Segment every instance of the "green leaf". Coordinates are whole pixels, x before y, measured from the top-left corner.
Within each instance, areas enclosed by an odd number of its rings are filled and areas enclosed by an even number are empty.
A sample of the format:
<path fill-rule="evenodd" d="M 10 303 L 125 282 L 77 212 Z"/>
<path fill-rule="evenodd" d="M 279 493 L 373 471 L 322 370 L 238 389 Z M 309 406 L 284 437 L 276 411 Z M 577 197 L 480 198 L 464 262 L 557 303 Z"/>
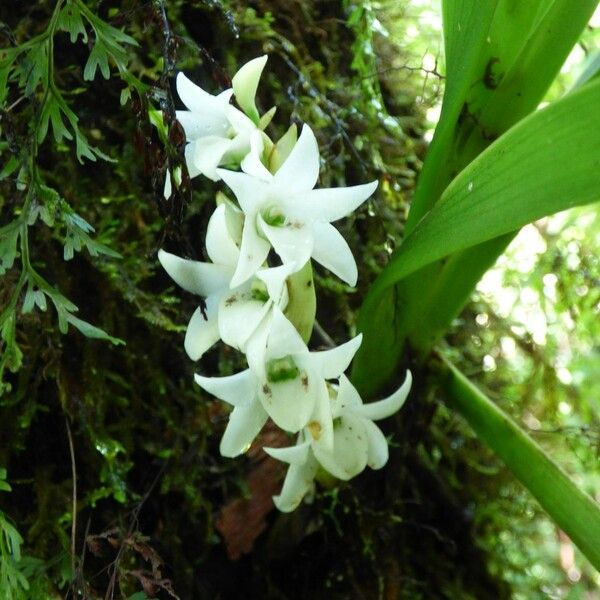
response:
<path fill-rule="evenodd" d="M 448 328 L 460 310 L 468 301 L 472 292 L 484 273 L 491 268 L 515 236 L 515 233 L 510 233 L 451 255 L 446 261 L 435 279 L 435 283 L 419 306 L 413 320 L 413 325 L 406 324 L 411 347 L 424 357 Z"/>
<path fill-rule="evenodd" d="M 6 365 L 11 372 L 16 372 L 20 369 L 22 362 L 23 354 L 18 345 L 16 339 L 16 316 L 14 311 L 9 308 L 7 309 L 8 313 L 3 313 L 3 322 L 0 331 L 0 337 L 5 343 L 0 360 L 0 370 Z"/>
<path fill-rule="evenodd" d="M 407 234 L 437 199 L 450 177 L 449 150 L 454 139 L 465 99 L 473 85 L 474 81 L 481 79 L 481 58 L 486 50 L 488 35 L 495 12 L 500 0 L 491 0 L 484 2 L 477 0 L 445 0 L 443 4 L 443 18 L 446 61 L 446 86 L 440 119 L 418 182 L 406 227 Z"/>
<path fill-rule="evenodd" d="M 2 48 L 0 51 L 0 106 L 4 103 L 8 94 L 8 81 L 13 69 L 13 63 L 21 51 L 21 48 Z"/>
<path fill-rule="evenodd" d="M 372 389 L 384 382 L 378 372 L 390 374 L 399 355 L 397 320 L 407 306 L 406 297 L 397 291 L 394 298 L 387 289 L 419 269 L 455 252 L 512 232 L 538 218 L 575 206 L 600 201 L 600 81 L 595 81 L 524 120 L 493 144 L 465 169 L 448 187 L 440 200 L 405 240 L 369 291 L 359 315 L 358 325 L 365 337 L 355 360 L 353 379 L 362 391 Z M 374 362 L 374 356 L 381 360 L 378 367 Z M 385 313 L 387 322 L 381 317 Z"/>
<path fill-rule="evenodd" d="M 26 96 L 31 96 L 41 82 L 46 87 L 48 84 L 49 66 L 48 53 L 48 39 L 33 45 L 31 49 L 27 52 L 24 59 L 19 67 L 20 76 L 19 81 L 19 86 L 26 89 L 24 92 Z"/>
<path fill-rule="evenodd" d="M 87 322 L 80 319 L 69 313 L 66 318 L 68 322 L 81 332 L 84 335 L 89 338 L 105 340 L 110 342 L 115 345 L 123 345 L 125 344 L 124 340 L 117 338 L 111 336 L 100 328 L 94 326 Z"/>
<path fill-rule="evenodd" d="M 0 275 L 2 275 L 12 268 L 15 259 L 18 253 L 17 249 L 17 245 L 20 233 L 20 230 L 17 222 L 14 222 L 0 229 Z"/>
<path fill-rule="evenodd" d="M 97 339 L 105 340 L 110 342 L 115 345 L 126 344 L 123 340 L 111 336 L 101 329 L 85 321 L 74 316 L 72 313 L 78 311 L 78 307 L 69 300 L 40 276 L 34 272 L 33 279 L 37 285 L 52 301 L 56 309 L 59 321 L 59 331 L 63 334 L 67 333 L 69 323 L 77 329 L 87 337 Z"/>
<path fill-rule="evenodd" d="M 82 36 L 82 40 L 85 44 L 87 41 L 87 35 L 80 11 L 76 4 L 72 2 L 67 2 L 60 12 L 57 21 L 57 28 L 70 34 L 70 39 L 71 43 L 76 43 L 80 34 Z"/>
<path fill-rule="evenodd" d="M 19 562 L 21 558 L 20 548 L 23 540 L 16 528 L 5 519 L 3 518 L 0 523 L 0 526 L 7 541 L 10 552 L 14 561 Z"/>
<path fill-rule="evenodd" d="M 79 252 L 84 246 L 92 256 L 97 256 L 101 254 L 120 259 L 121 255 L 102 243 L 96 241 L 89 236 L 88 233 L 94 232 L 94 228 L 78 214 L 63 200 L 62 205 L 63 211 L 61 216 L 66 228 L 66 234 L 64 242 L 64 260 L 69 260 L 73 258 L 75 251 Z"/>
<path fill-rule="evenodd" d="M 571 539 L 596 568 L 600 570 L 600 506 L 589 496 L 579 489 L 562 469 L 548 457 L 540 446 L 522 430 L 496 405 L 479 390 L 447 360 L 441 358 L 434 367 L 439 373 L 443 390 L 450 403 L 468 422 L 482 441 L 490 447 L 537 500 L 555 522 Z"/>
<path fill-rule="evenodd" d="M 161 110 L 153 109 L 153 108 L 148 110 L 148 117 L 150 122 L 156 129 L 160 139 L 164 144 L 168 143 L 168 129 L 165 123 L 163 113 Z"/>
<path fill-rule="evenodd" d="M 7 476 L 7 470 L 4 468 L 0 468 L 0 491 L 4 491 L 8 492 L 12 491 L 12 487 L 8 484 L 6 480 Z"/>
<path fill-rule="evenodd" d="M 121 47 L 121 44 L 126 44 L 134 46 L 140 46 L 135 39 L 122 31 L 112 26 L 95 15 L 89 15 L 93 17 L 90 22 L 99 37 L 103 38 L 107 43 L 114 47 L 119 47 L 124 54 L 125 50 Z"/>
<path fill-rule="evenodd" d="M 44 312 L 46 311 L 47 307 L 46 297 L 43 291 L 40 290 L 29 282 L 21 311 L 24 314 L 31 312 L 36 305 Z"/>
<path fill-rule="evenodd" d="M 387 287 L 419 268 L 454 252 L 516 230 L 529 222 L 566 209 L 600 200 L 600 80 L 535 113 L 518 124 L 468 166 L 447 188 L 439 202 L 423 219 L 405 241 L 377 281 L 376 288 Z"/>
<path fill-rule="evenodd" d="M 575 4 L 570 0 L 531 0 L 527 2 L 508 0 L 482 3 L 475 0 L 444 0 L 444 30 L 447 61 L 447 80 L 441 117 L 420 176 L 406 227 L 408 234 L 437 200 L 454 175 L 459 172 L 499 135 L 536 108 L 588 22 L 597 4 L 597 0 L 583 0 Z M 491 21 L 490 15 L 493 5 L 497 5 Z"/>
<path fill-rule="evenodd" d="M 477 48 L 462 44 L 462 24 L 470 17 L 471 3 L 447 0 L 444 6 L 446 25 L 454 23 L 454 28 L 446 27 L 447 51 L 460 62 L 463 54 L 477 53 L 477 58 L 470 69 L 452 68 L 452 58 L 449 65 L 447 85 L 442 116 L 426 159 L 412 204 L 405 232 L 410 233 L 427 211 L 434 205 L 452 177 L 467 165 L 507 128 L 536 107 L 584 28 L 598 1 L 590 0 L 575 4 L 567 0 L 517 2 L 502 0 L 498 2 L 485 42 Z M 379 302 L 379 313 L 389 313 L 389 322 L 395 323 L 393 332 L 385 322 L 379 325 L 389 359 L 369 369 L 363 360 L 363 369 L 369 374 L 361 377 L 363 382 L 368 380 L 373 390 L 396 371 L 392 361 L 401 356 L 407 338 L 420 355 L 426 354 L 468 299 L 476 283 L 503 250 L 511 237 L 508 233 L 504 241 L 491 240 L 450 257 L 446 263 L 431 264 L 402 280 L 396 290 L 383 292 Z M 449 47 L 453 43 L 459 45 L 459 51 L 453 54 Z M 453 19 L 448 19 L 447 11 L 453 9 Z M 486 7 L 480 6 L 476 8 L 482 15 Z M 391 309 L 398 304 L 398 313 Z"/>
<path fill-rule="evenodd" d="M 0 182 L 8 177 L 19 167 L 21 163 L 20 158 L 16 155 L 12 155 L 9 159 L 0 172 Z"/>
<path fill-rule="evenodd" d="M 104 78 L 108 80 L 110 76 L 109 55 L 106 47 L 101 39 L 97 39 L 89 56 L 84 69 L 84 80 L 89 81 L 94 80 L 96 71 L 99 68 Z"/>
<path fill-rule="evenodd" d="M 120 72 L 126 71 L 128 59 L 128 53 L 122 45 L 125 44 L 136 46 L 138 45 L 134 38 L 113 27 L 101 19 L 93 13 L 82 3 L 79 4 L 83 15 L 88 21 L 93 28 L 96 38 L 94 46 L 84 69 L 84 80 L 92 80 L 95 76 L 96 69 L 99 67 L 104 78 L 108 79 L 110 75 L 109 58 L 112 58 Z"/>
<path fill-rule="evenodd" d="M 63 139 L 72 140 L 73 136 L 69 131 L 63 120 L 63 113 L 67 118 L 68 122 L 73 126 L 74 122 L 76 127 L 77 118 L 67 106 L 60 95 L 57 90 L 53 89 L 49 93 L 43 106 L 37 131 L 37 138 L 38 144 L 42 143 L 46 137 L 50 122 L 52 125 L 53 135 L 57 144 L 62 142 Z"/>
<path fill-rule="evenodd" d="M 552 82 L 598 6 L 598 0 L 579 0 L 576 4 L 569 0 L 554 0 L 535 24 L 522 48 L 516 57 L 511 67 L 501 79 L 491 99 L 478 116 L 479 124 L 477 135 L 481 138 L 481 132 L 485 131 L 489 135 L 499 135 L 535 107 L 542 99 L 551 82 Z M 505 31 L 511 26 L 508 19 Z"/>

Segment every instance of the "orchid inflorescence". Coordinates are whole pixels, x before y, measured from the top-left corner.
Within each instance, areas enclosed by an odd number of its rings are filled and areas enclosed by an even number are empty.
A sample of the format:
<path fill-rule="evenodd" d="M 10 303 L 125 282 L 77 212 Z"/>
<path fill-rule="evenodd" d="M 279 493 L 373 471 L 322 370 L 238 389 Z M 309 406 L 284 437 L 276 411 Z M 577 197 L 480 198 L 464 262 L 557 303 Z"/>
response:
<path fill-rule="evenodd" d="M 246 354 L 248 369 L 228 377 L 194 376 L 200 387 L 234 407 L 219 447 L 223 456 L 234 457 L 246 451 L 269 418 L 280 428 L 297 436 L 296 445 L 284 448 L 263 448 L 269 455 L 290 465 L 280 494 L 273 499 L 280 511 L 293 511 L 312 488 L 320 468 L 337 478 L 347 481 L 368 467 L 379 470 L 388 460 L 388 442 L 374 421 L 390 416 L 402 406 L 412 385 L 409 371 L 402 386 L 386 399 L 366 405 L 344 373 L 360 345 L 361 335 L 333 349 L 310 352 L 307 346 L 314 322 L 315 308 L 311 258 L 354 287 L 359 273 L 350 247 L 331 223 L 348 215 L 373 194 L 378 182 L 343 188 L 314 189 L 319 175 L 319 152 L 314 133 L 305 123 L 298 138 L 295 124 L 274 144 L 264 131 L 275 113 L 274 107 L 261 117 L 255 105 L 256 90 L 268 56 L 263 56 L 246 63 L 233 78 L 231 88 L 213 97 L 179 72 L 176 83 L 178 94 L 188 110 L 176 111 L 186 136 L 185 158 L 190 177 L 202 175 L 214 181 L 223 180 L 236 197 L 236 204 L 219 192 L 216 207 L 208 223 L 205 248 L 211 263 L 188 260 L 160 250 L 159 261 L 174 281 L 183 288 L 206 299 L 191 317 L 185 337 L 185 349 L 192 360 L 198 360 L 218 339 Z M 164 196 L 169 197 L 179 178 L 167 173 Z M 234 95 L 239 109 L 229 102 Z"/>

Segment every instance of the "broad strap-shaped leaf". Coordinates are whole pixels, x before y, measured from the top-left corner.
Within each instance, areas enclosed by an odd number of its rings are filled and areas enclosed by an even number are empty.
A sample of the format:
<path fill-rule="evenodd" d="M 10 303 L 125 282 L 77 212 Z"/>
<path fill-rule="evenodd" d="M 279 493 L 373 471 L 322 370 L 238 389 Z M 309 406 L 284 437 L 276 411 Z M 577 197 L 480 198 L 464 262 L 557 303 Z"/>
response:
<path fill-rule="evenodd" d="M 443 5 L 443 15 L 446 75 L 446 82 L 441 117 L 427 155 L 415 194 L 406 228 L 408 234 L 413 226 L 434 203 L 450 178 L 451 165 L 449 158 L 450 150 L 455 138 L 463 105 L 474 81 L 481 78 L 482 67 L 481 62 L 486 50 L 488 34 L 498 4 L 505 0 L 444 0 Z"/>
<path fill-rule="evenodd" d="M 465 98 L 460 118 L 442 164 L 433 167 L 435 183 L 426 205 L 431 207 L 437 200 L 437 195 L 449 183 L 448 176 L 461 170 L 508 128 L 536 107 L 592 14 L 598 0 L 587 0 L 574 4 L 569 0 L 536 0 L 518 3 L 507 0 L 499 0 L 486 43 L 481 51 L 481 61 Z M 455 253 L 446 261 L 429 265 L 403 280 L 396 294 L 403 297 L 403 311 L 394 317 L 397 324 L 395 353 L 400 354 L 405 338 L 409 339 L 411 347 L 421 355 L 426 355 L 467 301 L 478 280 L 504 250 L 516 232 Z M 418 189 L 406 230 L 410 232 L 423 213 L 424 206 Z"/>
<path fill-rule="evenodd" d="M 373 370 L 368 364 L 374 355 L 382 357 L 380 367 L 385 371 L 387 363 L 398 358 L 397 320 L 401 311 L 412 310 L 401 290 L 385 292 L 391 286 L 425 266 L 456 252 L 517 230 L 529 222 L 571 207 L 600 200 L 600 80 L 597 80 L 522 121 L 493 144 L 465 169 L 448 187 L 439 201 L 405 240 L 372 287 L 361 309 L 358 325 L 365 337 L 354 366 L 353 381 L 362 394 L 373 391 Z"/>
<path fill-rule="evenodd" d="M 374 293 L 396 282 L 422 267 L 452 253 L 513 231 L 537 219 L 566 209 L 600 200 L 600 81 L 596 81 L 523 120 L 472 162 L 448 187 L 437 204 L 422 220 L 404 242 L 376 282 Z"/>
<path fill-rule="evenodd" d="M 575 3 L 570 0 L 530 0 L 523 2 L 504 0 L 480 2 L 472 0 L 443 0 L 445 46 L 447 59 L 447 77 L 442 114 L 420 177 L 406 227 L 407 234 L 435 203 L 454 175 L 460 171 L 497 137 L 533 110 L 542 99 L 593 13 L 599 0 L 585 0 Z"/>
<path fill-rule="evenodd" d="M 438 369 L 444 392 L 450 403 L 467 421 L 482 441 L 489 446 L 536 499 L 555 522 L 581 550 L 596 569 L 600 570 L 600 506 L 589 496 L 578 488 L 569 477 L 544 451 L 541 447 L 495 404 L 478 389 L 459 371 L 442 357 L 434 367 Z"/>
<path fill-rule="evenodd" d="M 598 5 L 598 0 L 579 0 L 575 3 L 571 0 L 554 0 L 535 24 L 526 42 L 520 50 L 509 70 L 499 79 L 497 88 L 492 98 L 478 117 L 481 129 L 486 130 L 489 135 L 499 135 L 515 123 L 532 109 L 543 97 L 550 84 L 555 78 L 564 62 Z"/>

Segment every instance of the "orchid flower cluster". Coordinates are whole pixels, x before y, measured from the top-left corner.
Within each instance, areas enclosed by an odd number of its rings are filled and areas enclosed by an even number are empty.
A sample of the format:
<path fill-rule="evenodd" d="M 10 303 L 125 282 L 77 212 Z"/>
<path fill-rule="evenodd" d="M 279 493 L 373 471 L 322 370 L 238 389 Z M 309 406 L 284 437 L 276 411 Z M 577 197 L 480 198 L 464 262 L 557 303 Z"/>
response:
<path fill-rule="evenodd" d="M 217 205 L 209 221 L 206 236 L 206 249 L 210 262 L 188 260 L 161 250 L 158 258 L 169 275 L 181 287 L 206 299 L 193 313 L 185 337 L 184 347 L 192 360 L 198 360 L 219 339 L 245 354 L 248 369 L 227 377 L 194 376 L 200 387 L 233 407 L 219 448 L 222 456 L 235 457 L 246 451 L 269 418 L 284 431 L 296 436 L 296 445 L 284 448 L 263 448 L 267 454 L 290 465 L 280 494 L 273 499 L 280 511 L 293 511 L 312 490 L 320 469 L 344 481 L 362 472 L 367 465 L 378 470 L 388 461 L 388 443 L 375 421 L 390 416 L 402 406 L 412 385 L 409 371 L 401 388 L 384 400 L 365 405 L 344 373 L 361 343 L 361 334 L 337 348 L 311 352 L 307 346 L 315 316 L 311 259 L 319 263 L 352 287 L 357 283 L 357 266 L 347 243 L 332 223 L 350 214 L 374 192 L 377 182 L 352 187 L 316 189 L 320 159 L 315 135 L 308 125 L 304 125 L 298 138 L 295 124 L 275 144 L 264 131 L 275 113 L 274 107 L 261 117 L 255 105 L 257 86 L 268 56 L 248 61 L 233 78 L 231 88 L 213 97 L 179 72 L 176 90 L 187 109 L 176 113 L 186 135 L 185 157 L 189 174 L 224 182 L 236 198 L 235 203 L 219 192 Z M 167 174 L 164 196 L 168 197 L 179 178 Z M 231 104 L 234 95 L 239 108 Z"/>

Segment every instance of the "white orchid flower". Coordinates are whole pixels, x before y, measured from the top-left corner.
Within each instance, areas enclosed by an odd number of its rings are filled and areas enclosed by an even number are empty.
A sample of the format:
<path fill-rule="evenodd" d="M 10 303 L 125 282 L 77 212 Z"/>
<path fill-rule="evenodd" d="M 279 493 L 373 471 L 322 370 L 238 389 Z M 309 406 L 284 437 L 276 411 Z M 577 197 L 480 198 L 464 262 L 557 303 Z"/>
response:
<path fill-rule="evenodd" d="M 337 396 L 332 403 L 332 417 L 334 417 L 334 436 L 332 448 L 325 448 L 321 437 L 313 437 L 314 429 L 309 426 L 299 433 L 296 446 L 281 448 L 263 448 L 266 453 L 275 458 L 290 465 L 280 494 L 273 497 L 275 505 L 283 512 L 291 512 L 299 505 L 305 495 L 314 489 L 314 478 L 318 470 L 319 464 L 337 478 L 347 480 L 362 472 L 367 464 L 375 470 L 384 466 L 388 459 L 388 449 L 387 442 L 381 431 L 372 421 L 390 416 L 402 406 L 410 390 L 411 376 L 409 371 L 404 383 L 399 390 L 387 399 L 364 406 L 358 393 L 345 376 L 341 377 Z"/>
<path fill-rule="evenodd" d="M 334 421 L 333 447 L 326 447 L 319 438 L 315 438 L 309 428 L 306 435 L 311 437 L 311 447 L 317 460 L 329 473 L 342 480 L 348 480 L 364 470 L 367 465 L 373 469 L 380 469 L 386 464 L 389 456 L 387 440 L 379 428 L 373 421 L 386 418 L 398 411 L 404 403 L 410 391 L 412 383 L 412 374 L 407 370 L 405 380 L 398 390 L 385 399 L 364 405 L 357 391 L 345 375 L 341 376 L 336 398 L 332 400 L 331 410 Z"/>
<path fill-rule="evenodd" d="M 336 397 L 332 401 L 331 412 L 334 419 L 333 447 L 325 446 L 320 436 L 316 438 L 310 425 L 300 432 L 295 446 L 280 448 L 263 447 L 264 451 L 274 458 L 290 465 L 280 494 L 273 497 L 275 505 L 283 512 L 291 512 L 299 505 L 305 495 L 314 488 L 314 478 L 318 470 L 319 464 L 338 479 L 347 480 L 362 472 L 367 465 L 374 469 L 380 469 L 386 464 L 389 456 L 387 441 L 381 431 L 373 422 L 387 417 L 398 411 L 404 403 L 410 391 L 412 380 L 411 372 L 407 371 L 405 380 L 400 388 L 386 399 L 365 405 L 354 387 L 346 377 L 342 374 Z"/>
<path fill-rule="evenodd" d="M 248 341 L 246 351 L 249 368 L 238 375 L 242 379 L 249 378 L 254 382 L 255 396 L 252 400 L 257 407 L 257 401 L 277 425 L 286 431 L 294 433 L 307 426 L 311 429 L 313 436 L 320 439 L 323 447 L 333 447 L 333 427 L 326 379 L 337 379 L 349 365 L 362 340 L 361 335 L 334 349 L 320 352 L 310 352 L 294 327 L 287 319 L 278 306 L 273 305 L 269 313 Z M 204 389 L 222 398 L 224 394 L 234 398 L 237 379 L 195 375 L 196 382 Z M 222 395 L 214 393 L 215 389 Z"/>
<path fill-rule="evenodd" d="M 253 133 L 264 129 L 274 114 L 273 108 L 260 120 L 255 104 L 255 96 L 259 80 L 267 60 L 267 55 L 251 60 L 241 67 L 232 80 L 233 87 L 213 96 L 192 82 L 182 73 L 178 74 L 176 84 L 178 94 L 188 110 L 176 112 L 177 119 L 183 126 L 188 143 L 185 150 L 186 161 L 191 178 L 201 174 L 214 181 L 221 179 L 215 169 L 220 165 L 238 165 L 250 150 L 250 139 Z M 233 94 L 244 111 L 239 110 L 229 103 Z"/>
<path fill-rule="evenodd" d="M 247 358 L 250 369 L 258 379 L 258 395 L 263 406 L 277 425 L 288 432 L 296 432 L 308 425 L 315 436 L 321 439 L 325 447 L 332 446 L 333 434 L 329 397 L 326 380 L 338 378 L 348 367 L 362 340 L 362 334 L 346 343 L 330 350 L 311 353 L 296 329 L 278 308 L 274 307 L 269 317 L 257 331 L 247 345 Z"/>
<path fill-rule="evenodd" d="M 239 258 L 239 249 L 235 242 L 241 237 L 242 215 L 223 202 L 216 208 L 208 224 L 206 243 L 207 253 L 212 262 L 204 262 L 185 259 L 161 250 L 158 257 L 162 265 L 173 280 L 184 290 L 206 297 L 204 311 L 200 307 L 193 313 L 186 332 L 184 347 L 192 360 L 198 360 L 219 338 L 228 344 L 243 351 L 250 337 L 274 305 L 285 309 L 288 299 L 285 282 L 294 267 L 288 266 L 259 269 L 255 278 L 234 289 L 230 290 L 230 282 Z"/>
<path fill-rule="evenodd" d="M 342 236 L 331 223 L 348 215 L 365 201 L 374 191 L 377 186 L 376 182 L 344 188 L 313 189 L 317 181 L 319 170 L 319 152 L 314 134 L 308 125 L 304 125 L 301 135 L 286 160 L 273 175 L 262 165 L 259 155 L 261 151 L 259 135 L 252 136 L 252 150 L 241 166 L 248 172 L 235 172 L 224 169 L 217 169 L 218 174 L 234 193 L 246 217 L 242 236 L 240 258 L 231 286 L 239 285 L 251 277 L 266 258 L 272 245 L 284 264 L 294 262 L 299 270 L 311 257 L 350 285 L 356 285 L 357 269 L 351 250 Z"/>

